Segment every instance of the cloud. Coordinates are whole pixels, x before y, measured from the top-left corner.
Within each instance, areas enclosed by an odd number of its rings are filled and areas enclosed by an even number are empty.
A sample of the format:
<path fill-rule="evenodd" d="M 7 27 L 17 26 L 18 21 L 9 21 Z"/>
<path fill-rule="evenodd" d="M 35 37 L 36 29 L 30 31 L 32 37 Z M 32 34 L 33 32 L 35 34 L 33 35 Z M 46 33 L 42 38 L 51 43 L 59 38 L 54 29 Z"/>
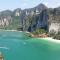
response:
<path fill-rule="evenodd" d="M 60 0 L 45 0 L 41 3 L 43 3 L 47 6 L 51 8 L 54 8 L 60 6 Z"/>

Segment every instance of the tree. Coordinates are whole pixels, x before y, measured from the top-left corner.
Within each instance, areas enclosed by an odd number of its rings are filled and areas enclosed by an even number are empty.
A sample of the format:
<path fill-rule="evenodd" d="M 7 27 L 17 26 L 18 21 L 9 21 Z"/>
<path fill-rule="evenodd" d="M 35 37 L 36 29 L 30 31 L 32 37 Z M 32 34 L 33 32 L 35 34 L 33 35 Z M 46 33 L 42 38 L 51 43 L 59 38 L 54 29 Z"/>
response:
<path fill-rule="evenodd" d="M 44 29 L 36 29 L 36 31 L 33 31 L 33 34 L 41 34 L 46 33 L 48 32 Z"/>

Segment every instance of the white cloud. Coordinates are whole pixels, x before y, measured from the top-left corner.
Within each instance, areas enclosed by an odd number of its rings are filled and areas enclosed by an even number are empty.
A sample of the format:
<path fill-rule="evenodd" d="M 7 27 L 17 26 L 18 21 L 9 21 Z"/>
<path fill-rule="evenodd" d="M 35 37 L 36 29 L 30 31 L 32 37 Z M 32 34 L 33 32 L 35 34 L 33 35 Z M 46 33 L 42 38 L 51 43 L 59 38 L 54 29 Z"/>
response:
<path fill-rule="evenodd" d="M 54 8 L 60 6 L 60 0 L 45 0 L 41 3 L 43 3 L 47 6 L 51 8 Z"/>

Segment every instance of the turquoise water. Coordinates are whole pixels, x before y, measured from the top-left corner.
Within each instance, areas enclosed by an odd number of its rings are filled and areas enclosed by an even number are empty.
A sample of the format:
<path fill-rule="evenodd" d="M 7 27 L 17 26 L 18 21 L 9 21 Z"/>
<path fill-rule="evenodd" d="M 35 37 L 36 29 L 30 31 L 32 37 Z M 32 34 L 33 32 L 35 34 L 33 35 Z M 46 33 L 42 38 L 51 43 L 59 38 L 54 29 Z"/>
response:
<path fill-rule="evenodd" d="M 4 60 L 60 60 L 60 44 L 54 43 L 47 41 L 42 40 L 37 38 L 32 38 L 28 37 L 25 33 L 19 32 L 0 32 L 0 52 L 2 52 L 4 57 Z"/>

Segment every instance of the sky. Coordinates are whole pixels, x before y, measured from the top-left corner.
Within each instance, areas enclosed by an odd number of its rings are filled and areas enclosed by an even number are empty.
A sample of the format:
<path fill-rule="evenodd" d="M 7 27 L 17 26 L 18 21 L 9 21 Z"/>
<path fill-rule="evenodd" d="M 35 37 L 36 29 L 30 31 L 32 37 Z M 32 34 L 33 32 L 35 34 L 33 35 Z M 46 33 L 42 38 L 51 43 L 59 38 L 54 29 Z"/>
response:
<path fill-rule="evenodd" d="M 7 9 L 12 10 L 13 10 L 17 8 L 25 9 L 26 8 L 32 8 L 36 6 L 41 3 L 45 4 L 46 6 L 50 8 L 54 8 L 60 6 L 60 0 L 0 0 L 0 11 L 5 10 L 9 10 Z"/>

